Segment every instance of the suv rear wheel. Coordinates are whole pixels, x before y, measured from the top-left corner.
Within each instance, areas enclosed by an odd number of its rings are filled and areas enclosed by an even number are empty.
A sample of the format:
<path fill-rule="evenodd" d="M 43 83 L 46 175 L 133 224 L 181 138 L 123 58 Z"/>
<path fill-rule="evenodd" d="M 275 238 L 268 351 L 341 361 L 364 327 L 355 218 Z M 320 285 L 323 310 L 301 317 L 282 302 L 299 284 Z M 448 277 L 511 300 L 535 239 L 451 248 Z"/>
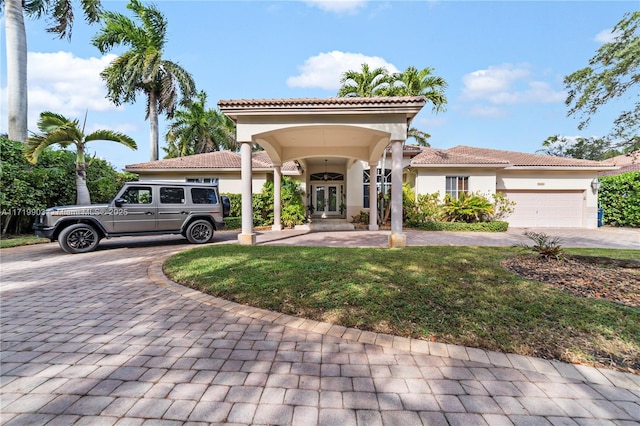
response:
<path fill-rule="evenodd" d="M 100 236 L 94 227 L 88 224 L 77 224 L 71 225 L 62 230 L 58 238 L 59 244 L 65 252 L 74 254 L 77 253 L 85 253 L 95 250 L 100 240 Z"/>
<path fill-rule="evenodd" d="M 190 243 L 197 244 L 201 244 L 206 243 L 212 240 L 214 235 L 214 229 L 213 225 L 209 222 L 205 220 L 196 220 L 189 225 L 186 232 L 186 237 Z"/>

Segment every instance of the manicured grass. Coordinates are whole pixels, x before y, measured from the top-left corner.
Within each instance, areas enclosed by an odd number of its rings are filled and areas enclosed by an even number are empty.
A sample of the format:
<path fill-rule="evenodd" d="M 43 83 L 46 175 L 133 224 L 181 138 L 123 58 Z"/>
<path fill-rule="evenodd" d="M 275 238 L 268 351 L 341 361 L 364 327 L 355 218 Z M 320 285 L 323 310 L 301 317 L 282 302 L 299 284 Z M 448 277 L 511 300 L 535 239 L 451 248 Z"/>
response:
<path fill-rule="evenodd" d="M 223 298 L 245 304 L 311 319 L 367 330 L 505 352 L 589 364 L 605 355 L 640 363 L 640 309 L 599 300 L 574 297 L 551 286 L 523 279 L 499 266 L 503 258 L 523 253 L 515 248 L 485 247 L 408 247 L 400 249 L 254 246 L 216 245 L 182 252 L 168 259 L 164 270 L 173 280 Z M 569 253 L 628 258 L 640 258 L 640 250 L 588 250 L 570 249 Z"/>
<path fill-rule="evenodd" d="M 46 243 L 50 241 L 44 238 L 40 238 L 33 235 L 21 235 L 17 236 L 9 236 L 0 238 L 0 248 L 7 248 L 35 244 Z"/>

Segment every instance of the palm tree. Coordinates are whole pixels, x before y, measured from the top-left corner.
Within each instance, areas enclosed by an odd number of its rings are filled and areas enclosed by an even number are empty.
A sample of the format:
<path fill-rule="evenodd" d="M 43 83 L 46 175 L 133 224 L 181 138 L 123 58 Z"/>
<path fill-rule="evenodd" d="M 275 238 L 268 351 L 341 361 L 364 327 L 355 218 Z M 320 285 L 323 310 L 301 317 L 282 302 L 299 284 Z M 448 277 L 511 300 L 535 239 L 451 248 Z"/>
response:
<path fill-rule="evenodd" d="M 381 67 L 370 70 L 369 65 L 363 62 L 360 72 L 351 70 L 346 71 L 342 76 L 340 82 L 342 85 L 337 95 L 339 97 L 366 97 L 385 96 L 390 87 L 391 82 L 389 73 L 385 68 Z"/>
<path fill-rule="evenodd" d="M 433 111 L 437 113 L 445 110 L 447 99 L 444 91 L 448 85 L 446 81 L 441 77 L 431 74 L 435 69 L 427 67 L 419 71 L 416 67 L 410 66 L 403 72 L 393 76 L 394 82 L 391 96 L 425 96 L 426 99 L 433 104 Z"/>
<path fill-rule="evenodd" d="M 172 118 L 178 104 L 179 93 L 184 99 L 195 95 L 195 83 L 191 75 L 176 63 L 162 58 L 163 49 L 166 41 L 167 21 L 155 6 L 144 7 L 138 0 L 131 0 L 127 6 L 142 24 L 138 27 L 135 22 L 121 14 L 113 12 L 106 12 L 102 15 L 104 26 L 91 42 L 104 54 L 120 44 L 131 48 L 114 60 L 100 75 L 107 84 L 108 96 L 116 105 L 135 102 L 137 93 L 142 92 L 147 96 L 146 118 L 150 120 L 150 157 L 152 161 L 158 159 L 159 138 L 158 133 L 158 115 L 163 112 L 168 118 Z"/>
<path fill-rule="evenodd" d="M 418 146 L 426 147 L 430 147 L 428 140 L 431 136 L 431 135 L 416 128 L 410 127 L 407 132 L 407 137 L 412 138 L 416 140 Z"/>
<path fill-rule="evenodd" d="M 164 149 L 167 154 L 164 158 L 170 158 L 227 149 L 234 150 L 238 148 L 235 136 L 235 123 L 225 115 L 214 109 L 206 109 L 207 94 L 202 91 L 197 94 L 196 100 L 187 100 L 182 102 L 183 108 L 176 110 L 174 118 L 165 137 L 169 146 Z"/>
<path fill-rule="evenodd" d="M 24 14 L 38 18 L 45 16 L 52 18 L 53 23 L 46 31 L 57 34 L 62 38 L 70 39 L 74 16 L 72 0 L 34 0 L 23 2 L 23 0 L 5 0 L 0 3 L 0 10 L 4 5 L 5 13 L 8 106 L 8 139 L 24 142 L 27 137 L 28 128 L 27 117 L 28 107 L 27 94 L 27 50 Z M 84 13 L 85 19 L 88 23 L 98 22 L 101 9 L 100 0 L 82 0 L 80 3 Z"/>
<path fill-rule="evenodd" d="M 62 115 L 51 112 L 41 112 L 38 124 L 41 134 L 37 134 L 27 139 L 24 146 L 24 152 L 27 159 L 32 163 L 36 163 L 40 154 L 49 146 L 57 144 L 64 148 L 73 144 L 76 148 L 76 173 L 77 205 L 87 205 L 91 204 L 86 179 L 86 165 L 85 151 L 87 143 L 100 140 L 117 142 L 135 150 L 137 146 L 134 140 L 123 133 L 107 130 L 99 130 L 87 135 L 83 134 L 86 123 L 86 116 L 81 130 L 78 126 L 79 122 L 77 119 L 72 121 Z"/>

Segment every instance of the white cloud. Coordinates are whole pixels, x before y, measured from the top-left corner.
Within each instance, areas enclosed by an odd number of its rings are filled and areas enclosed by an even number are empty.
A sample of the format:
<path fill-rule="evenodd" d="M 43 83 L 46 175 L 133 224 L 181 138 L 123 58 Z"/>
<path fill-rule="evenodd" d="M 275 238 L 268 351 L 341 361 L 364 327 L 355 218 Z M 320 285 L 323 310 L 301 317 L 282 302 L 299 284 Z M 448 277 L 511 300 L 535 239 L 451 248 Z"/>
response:
<path fill-rule="evenodd" d="M 329 12 L 341 14 L 342 13 L 346 13 L 353 14 L 357 13 L 359 9 L 363 8 L 366 4 L 368 0 L 305 0 L 304 2 L 309 5 L 320 9 Z"/>
<path fill-rule="evenodd" d="M 115 59 L 116 55 L 110 54 L 102 57 L 80 58 L 69 52 L 60 51 L 52 53 L 29 52 L 27 57 L 28 69 L 27 73 L 28 93 L 28 130 L 35 131 L 40 112 L 49 111 L 61 114 L 69 118 L 82 120 L 87 110 L 91 118 L 91 112 L 115 111 L 119 109 L 106 98 L 106 89 L 99 73 Z M 7 124 L 6 97 L 3 95 L 0 122 L 3 128 Z M 6 93 L 6 87 L 2 87 L 2 92 Z"/>
<path fill-rule="evenodd" d="M 527 65 L 515 66 L 511 64 L 503 64 L 498 66 L 492 66 L 486 69 L 475 71 L 464 76 L 463 98 L 468 100 L 485 101 L 495 105 L 533 104 L 562 102 L 567 95 L 561 91 L 554 91 L 550 84 L 542 81 L 531 80 L 531 71 Z"/>
<path fill-rule="evenodd" d="M 594 42 L 595 41 L 601 44 L 609 43 L 614 41 L 614 39 L 622 34 L 620 31 L 613 32 L 613 28 L 611 28 L 600 31 L 594 38 Z"/>
<path fill-rule="evenodd" d="M 303 65 L 299 66 L 300 74 L 297 76 L 288 77 L 287 82 L 288 87 L 317 88 L 336 91 L 340 88 L 340 79 L 343 73 L 350 70 L 359 71 L 363 63 L 367 63 L 371 69 L 383 67 L 392 73 L 398 72 L 397 68 L 382 58 L 374 56 L 368 56 L 358 53 L 352 53 L 336 51 L 325 53 L 321 53 L 306 60 Z"/>
<path fill-rule="evenodd" d="M 464 89 L 463 90 L 463 96 L 468 99 L 476 99 L 483 98 L 503 92 L 507 91 L 515 81 L 527 78 L 530 74 L 528 67 L 522 66 L 516 67 L 511 64 L 505 64 L 497 66 L 490 66 L 489 68 L 475 71 L 463 76 Z"/>

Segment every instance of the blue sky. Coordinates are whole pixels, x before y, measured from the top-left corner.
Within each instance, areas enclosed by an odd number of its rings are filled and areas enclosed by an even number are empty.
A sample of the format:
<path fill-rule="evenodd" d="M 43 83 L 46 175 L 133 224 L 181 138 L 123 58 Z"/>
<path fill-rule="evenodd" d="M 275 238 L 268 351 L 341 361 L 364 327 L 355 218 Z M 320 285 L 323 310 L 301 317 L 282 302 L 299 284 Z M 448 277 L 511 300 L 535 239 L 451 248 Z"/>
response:
<path fill-rule="evenodd" d="M 432 135 L 429 143 L 438 149 L 464 145 L 535 153 L 548 136 L 606 136 L 614 118 L 628 99 L 607 106 L 584 131 L 577 130 L 578 120 L 567 115 L 563 77 L 585 66 L 601 44 L 611 37 L 611 29 L 626 13 L 638 9 L 640 1 L 192 1 L 161 1 L 152 1 L 168 20 L 168 38 L 164 58 L 177 62 L 194 76 L 198 89 L 206 91 L 209 107 L 216 107 L 219 99 L 329 97 L 337 95 L 341 73 L 350 69 L 359 70 L 362 62 L 400 72 L 409 66 L 434 68 L 434 73 L 449 82 L 447 111 L 434 114 L 427 105 L 414 120 L 413 126 Z M 105 97 L 106 91 L 98 73 L 123 49 L 103 56 L 90 42 L 100 26 L 89 26 L 77 18 L 71 42 L 60 40 L 45 32 L 46 21 L 26 20 L 28 49 L 29 129 L 35 132 L 39 112 L 49 110 L 82 120 L 88 110 L 87 131 L 106 128 L 125 132 L 138 142 L 137 152 L 106 141 L 89 144 L 89 151 L 118 167 L 149 160 L 149 123 L 145 119 L 145 97 L 139 97 L 136 103 L 115 108 Z M 0 83 L 0 133 L 7 133 L 4 25 L 2 21 Z M 131 16 L 124 1 L 103 0 L 103 7 Z M 161 147 L 168 122 L 161 118 Z"/>

